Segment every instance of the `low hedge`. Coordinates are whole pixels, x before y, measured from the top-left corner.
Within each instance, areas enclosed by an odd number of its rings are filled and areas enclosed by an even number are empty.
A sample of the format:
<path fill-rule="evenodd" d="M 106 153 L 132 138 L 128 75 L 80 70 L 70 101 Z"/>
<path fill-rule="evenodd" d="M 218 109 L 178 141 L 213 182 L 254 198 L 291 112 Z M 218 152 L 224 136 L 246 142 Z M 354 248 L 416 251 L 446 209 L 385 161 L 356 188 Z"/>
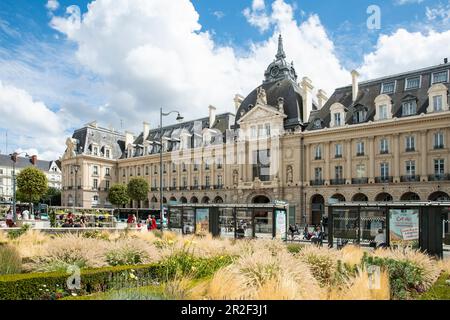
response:
<path fill-rule="evenodd" d="M 57 299 L 71 294 L 72 293 L 67 287 L 67 280 L 70 275 L 62 272 L 54 272 L 50 273 L 40 273 L 22 274 L 6 275 L 0 276 L 0 300 L 42 300 Z M 159 279 L 162 274 L 163 266 L 159 264 L 150 264 L 148 265 L 107 267 L 81 271 L 81 289 L 75 292 L 79 295 L 84 295 L 108 290 L 113 288 L 122 287 L 129 285 L 134 281 L 140 285 Z"/>

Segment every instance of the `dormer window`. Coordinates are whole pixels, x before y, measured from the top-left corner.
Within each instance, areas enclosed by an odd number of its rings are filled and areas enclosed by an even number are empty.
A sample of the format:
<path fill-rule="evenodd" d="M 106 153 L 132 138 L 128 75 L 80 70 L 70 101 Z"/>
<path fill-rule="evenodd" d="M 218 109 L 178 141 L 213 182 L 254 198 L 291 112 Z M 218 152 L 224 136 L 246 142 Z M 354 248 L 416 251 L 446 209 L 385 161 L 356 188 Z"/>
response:
<path fill-rule="evenodd" d="M 105 154 L 106 158 L 110 158 L 110 150 L 108 149 L 106 149 Z"/>
<path fill-rule="evenodd" d="M 358 107 L 360 108 L 356 109 L 353 115 L 353 122 L 356 123 L 361 123 L 365 121 L 366 121 L 367 113 L 367 112 L 366 108 L 362 107 Z"/>
<path fill-rule="evenodd" d="M 407 78 L 405 82 L 405 90 L 418 89 L 420 86 L 421 79 L 419 75 L 418 77 Z"/>
<path fill-rule="evenodd" d="M 391 97 L 385 94 L 380 94 L 382 95 L 377 96 L 374 101 L 375 103 L 375 108 L 376 112 L 374 118 L 375 121 L 379 120 L 383 120 L 390 119 L 392 116 L 392 101 Z"/>
<path fill-rule="evenodd" d="M 443 110 L 442 97 L 441 95 L 436 95 L 438 96 L 433 96 L 433 110 L 434 112 L 438 112 Z"/>
<path fill-rule="evenodd" d="M 388 118 L 387 111 L 387 105 L 380 105 L 378 108 L 378 119 L 381 120 L 386 120 Z"/>
<path fill-rule="evenodd" d="M 98 147 L 94 147 L 93 149 L 93 153 L 96 157 L 98 154 Z"/>
<path fill-rule="evenodd" d="M 408 116 L 415 115 L 417 112 L 417 104 L 415 100 L 410 100 L 402 103 L 402 116 Z"/>
<path fill-rule="evenodd" d="M 389 94 L 394 93 L 395 89 L 395 81 L 390 82 L 382 83 L 381 94 Z"/>
<path fill-rule="evenodd" d="M 342 125 L 341 120 L 341 114 L 339 113 L 334 113 L 334 125 L 336 126 L 340 126 Z"/>
<path fill-rule="evenodd" d="M 436 72 L 432 74 L 432 84 L 447 82 L 448 82 L 448 71 L 446 70 L 447 71 Z"/>

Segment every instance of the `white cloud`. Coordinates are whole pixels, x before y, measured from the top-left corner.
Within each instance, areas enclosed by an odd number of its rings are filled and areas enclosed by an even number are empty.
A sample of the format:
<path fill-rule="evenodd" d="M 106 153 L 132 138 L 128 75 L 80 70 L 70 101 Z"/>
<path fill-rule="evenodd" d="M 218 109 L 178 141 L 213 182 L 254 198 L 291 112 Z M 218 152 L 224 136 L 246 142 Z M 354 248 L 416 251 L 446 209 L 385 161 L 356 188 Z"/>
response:
<path fill-rule="evenodd" d="M 426 7 L 426 16 L 429 24 L 433 24 L 435 26 L 439 27 L 443 27 L 447 29 L 450 27 L 450 0 L 449 0 L 447 4 L 444 4 L 440 3 L 434 7 Z"/>
<path fill-rule="evenodd" d="M 0 82 L 0 121 L 0 126 L 8 131 L 8 135 L 14 143 L 10 148 L 10 152 L 16 150 L 29 151 L 29 154 L 37 154 L 40 158 L 49 159 L 55 159 L 59 158 L 64 150 L 64 142 L 65 130 L 63 122 L 59 115 L 51 110 L 42 101 L 35 101 L 29 93 L 14 86 L 4 84 Z"/>
<path fill-rule="evenodd" d="M 267 14 L 265 9 L 266 9 L 264 0 L 253 0 L 251 8 L 245 8 L 242 13 L 246 18 L 249 23 L 253 26 L 257 27 L 261 33 L 262 33 L 268 30 L 271 24 L 270 18 Z"/>
<path fill-rule="evenodd" d="M 56 0 L 48 0 L 47 5 L 46 3 L 46 8 L 51 11 L 54 11 L 58 9 L 59 7 L 59 2 Z"/>
<path fill-rule="evenodd" d="M 278 32 L 283 34 L 288 59 L 294 60 L 298 75 L 310 77 L 317 89 L 322 88 L 331 93 L 335 86 L 345 84 L 351 80 L 348 72 L 341 67 L 334 53 L 334 47 L 318 17 L 314 15 L 299 25 L 294 18 L 292 7 L 281 0 L 273 2 L 271 18 L 275 31 L 265 42 L 253 43 L 245 56 L 238 56 L 232 47 L 216 45 L 209 31 L 204 31 L 199 24 L 199 16 L 192 4 L 186 0 L 163 1 L 125 0 L 119 2 L 110 0 L 97 0 L 89 5 L 87 13 L 80 17 L 80 10 L 72 8 L 65 17 L 54 17 L 51 22 L 52 26 L 78 45 L 77 56 L 82 65 L 100 76 L 108 89 L 108 107 L 102 112 L 97 109 L 97 120 L 117 126 L 123 118 L 125 127 L 137 132 L 143 119 L 155 119 L 160 106 L 169 109 L 181 109 L 187 119 L 206 116 L 209 103 L 215 105 L 219 112 L 234 111 L 232 99 L 235 93 L 247 94 L 261 83 L 265 69 L 274 58 L 276 52 Z M 254 9 L 264 8 L 263 2 L 253 2 Z M 156 120 L 152 125 L 157 126 Z"/>
<path fill-rule="evenodd" d="M 381 35 L 378 40 L 376 47 L 374 51 L 364 56 L 364 61 L 360 71 L 363 76 L 368 79 L 430 66 L 442 63 L 444 58 L 450 56 L 450 30 L 443 32 L 429 31 L 428 33 L 418 32 L 409 32 L 404 29 L 399 29 L 390 35 Z"/>
<path fill-rule="evenodd" d="M 222 19 L 225 15 L 225 13 L 221 11 L 214 11 L 213 14 L 218 20 Z"/>

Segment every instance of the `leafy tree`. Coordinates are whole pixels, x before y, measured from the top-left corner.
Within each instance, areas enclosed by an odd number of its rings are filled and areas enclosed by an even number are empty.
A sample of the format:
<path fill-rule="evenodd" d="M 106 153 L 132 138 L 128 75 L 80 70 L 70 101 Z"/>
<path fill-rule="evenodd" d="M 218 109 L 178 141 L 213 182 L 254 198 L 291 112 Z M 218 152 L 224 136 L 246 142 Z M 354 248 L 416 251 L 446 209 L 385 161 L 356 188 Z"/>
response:
<path fill-rule="evenodd" d="M 61 191 L 53 187 L 49 187 L 46 193 L 42 196 L 41 201 L 49 205 L 56 206 L 60 206 L 61 204 Z"/>
<path fill-rule="evenodd" d="M 127 185 L 123 184 L 115 184 L 110 187 L 108 195 L 108 200 L 119 208 L 121 206 L 125 205 L 130 202 L 130 197 L 128 194 Z"/>
<path fill-rule="evenodd" d="M 38 201 L 47 191 L 48 185 L 48 181 L 46 176 L 43 172 L 38 169 L 34 167 L 29 167 L 22 170 L 17 176 L 17 185 L 18 189 L 19 197 L 23 197 L 27 199 L 30 203 Z"/>
<path fill-rule="evenodd" d="M 129 197 L 133 200 L 137 201 L 139 206 L 140 201 L 143 201 L 148 198 L 149 186 L 145 179 L 139 177 L 135 177 L 135 178 L 130 179 L 129 184 L 128 182 L 127 190 Z"/>

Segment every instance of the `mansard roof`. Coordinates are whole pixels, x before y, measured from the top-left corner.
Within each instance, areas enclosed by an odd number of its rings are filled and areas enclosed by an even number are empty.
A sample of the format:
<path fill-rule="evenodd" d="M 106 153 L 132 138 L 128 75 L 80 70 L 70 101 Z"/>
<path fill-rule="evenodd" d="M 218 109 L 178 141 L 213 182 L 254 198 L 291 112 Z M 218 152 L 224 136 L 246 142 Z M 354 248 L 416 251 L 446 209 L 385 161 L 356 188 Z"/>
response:
<path fill-rule="evenodd" d="M 321 109 L 311 113 L 307 130 L 315 130 L 314 123 L 316 119 L 320 119 L 322 123 L 322 127 L 330 127 L 330 107 L 335 103 L 340 103 L 347 108 L 346 123 L 353 124 L 353 115 L 358 104 L 367 107 L 367 116 L 366 121 L 374 121 L 375 111 L 375 98 L 382 93 L 382 87 L 383 83 L 395 82 L 395 88 L 393 93 L 384 93 L 391 98 L 392 104 L 392 117 L 401 117 L 402 109 L 402 102 L 409 98 L 417 100 L 417 114 L 425 113 L 429 103 L 428 98 L 428 91 L 432 84 L 432 74 L 436 72 L 445 71 L 450 69 L 450 64 L 441 64 L 435 66 L 376 79 L 362 82 L 359 83 L 359 88 L 356 100 L 352 102 L 352 86 L 341 87 L 335 90 L 333 94 Z M 420 77 L 419 89 L 405 89 L 406 78 Z M 450 85 L 448 81 L 443 84 L 449 89 Z"/>

